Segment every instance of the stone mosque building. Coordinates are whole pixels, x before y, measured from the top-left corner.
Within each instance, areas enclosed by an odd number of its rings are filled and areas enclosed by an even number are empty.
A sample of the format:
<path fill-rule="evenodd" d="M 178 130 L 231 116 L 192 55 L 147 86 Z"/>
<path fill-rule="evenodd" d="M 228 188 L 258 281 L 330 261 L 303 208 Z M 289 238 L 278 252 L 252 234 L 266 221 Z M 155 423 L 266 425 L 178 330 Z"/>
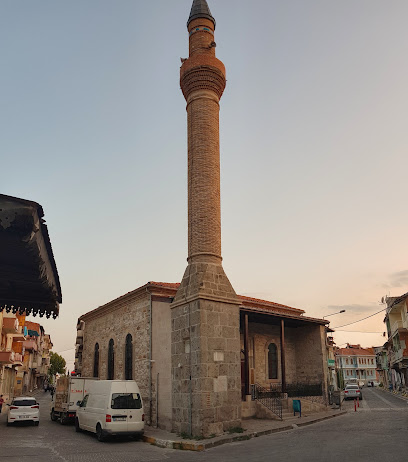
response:
<path fill-rule="evenodd" d="M 151 282 L 81 316 L 77 324 L 76 372 L 84 376 L 94 376 L 103 379 L 134 379 L 139 383 L 149 424 L 180 433 L 205 436 L 221 433 L 229 428 L 241 426 L 241 419 L 257 415 L 259 405 L 251 392 L 256 387 L 276 387 L 284 400 L 287 396 L 286 391 L 296 383 L 319 386 L 322 403 L 327 390 L 326 321 L 304 316 L 304 311 L 275 303 L 237 295 L 222 268 L 221 245 L 219 118 L 220 101 L 226 85 L 225 66 L 216 57 L 214 36 L 216 23 L 205 0 L 194 0 L 187 24 L 189 39 L 189 58 L 183 61 L 180 74 L 181 88 L 187 103 L 188 143 L 188 264 L 180 284 Z"/>

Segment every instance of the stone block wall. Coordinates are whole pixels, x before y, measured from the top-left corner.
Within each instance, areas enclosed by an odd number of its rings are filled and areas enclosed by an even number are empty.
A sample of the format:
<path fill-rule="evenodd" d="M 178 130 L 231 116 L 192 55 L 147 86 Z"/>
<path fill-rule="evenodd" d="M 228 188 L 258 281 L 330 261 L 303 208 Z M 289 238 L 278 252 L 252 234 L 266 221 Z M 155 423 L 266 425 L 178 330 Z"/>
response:
<path fill-rule="evenodd" d="M 254 367 L 254 381 L 262 386 L 267 387 L 271 384 L 276 383 L 281 383 L 281 357 L 280 334 L 280 326 L 255 323 L 249 323 L 249 327 L 250 349 L 253 344 L 253 351 L 249 351 L 249 356 L 254 358 L 250 362 Z M 290 328 L 285 328 L 286 376 L 287 383 L 291 383 L 296 381 L 296 357 L 294 339 L 296 333 L 296 329 Z M 278 379 L 269 379 L 268 360 L 268 348 L 270 343 L 275 343 L 277 347 L 278 361 Z M 243 335 L 241 335 L 241 347 L 243 350 Z"/>
<path fill-rule="evenodd" d="M 83 317 L 85 323 L 84 336 L 82 376 L 92 377 L 94 368 L 94 355 L 95 343 L 99 344 L 99 378 L 107 380 L 108 354 L 108 346 L 110 338 L 114 340 L 114 379 L 125 379 L 125 369 L 124 365 L 125 355 L 125 342 L 127 334 L 131 334 L 133 342 L 133 377 L 140 389 L 146 414 L 149 415 L 149 370 L 150 326 L 149 322 L 150 316 L 150 301 L 148 293 L 134 297 L 122 298 L 107 305 L 100 311 L 96 313 L 91 312 Z"/>
<path fill-rule="evenodd" d="M 161 428 L 171 431 L 172 425 L 172 397 L 171 374 L 171 312 L 169 307 L 171 299 L 158 299 L 153 296 L 152 307 L 152 356 L 153 360 L 152 367 L 152 424 Z"/>
<path fill-rule="evenodd" d="M 190 433 L 195 436 L 207 436 L 221 433 L 229 428 L 240 426 L 241 422 L 240 363 L 239 306 L 210 300 L 198 299 L 187 304 L 172 308 L 172 335 L 173 431 L 180 433 Z"/>
<path fill-rule="evenodd" d="M 323 383 L 324 391 L 327 392 L 327 376 L 328 372 L 327 363 L 326 336 L 324 326 L 316 324 L 311 324 L 304 327 L 297 328 L 298 335 L 294 338 L 296 351 L 296 373 L 299 382 L 314 383 Z"/>

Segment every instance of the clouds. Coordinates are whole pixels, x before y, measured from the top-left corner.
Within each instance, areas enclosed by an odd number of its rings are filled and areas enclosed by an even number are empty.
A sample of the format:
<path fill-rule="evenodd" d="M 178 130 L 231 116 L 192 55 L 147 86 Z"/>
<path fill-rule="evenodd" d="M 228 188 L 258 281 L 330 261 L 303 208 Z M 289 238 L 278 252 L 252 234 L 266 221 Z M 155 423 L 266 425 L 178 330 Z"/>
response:
<path fill-rule="evenodd" d="M 389 282 L 387 283 L 381 284 L 381 287 L 388 290 L 394 288 L 404 288 L 403 292 L 407 292 L 406 288 L 408 287 L 408 270 L 402 270 L 404 271 L 395 272 L 388 275 Z"/>
<path fill-rule="evenodd" d="M 393 273 L 390 275 L 390 279 L 391 287 L 407 287 L 408 285 L 408 269 L 403 271 Z"/>

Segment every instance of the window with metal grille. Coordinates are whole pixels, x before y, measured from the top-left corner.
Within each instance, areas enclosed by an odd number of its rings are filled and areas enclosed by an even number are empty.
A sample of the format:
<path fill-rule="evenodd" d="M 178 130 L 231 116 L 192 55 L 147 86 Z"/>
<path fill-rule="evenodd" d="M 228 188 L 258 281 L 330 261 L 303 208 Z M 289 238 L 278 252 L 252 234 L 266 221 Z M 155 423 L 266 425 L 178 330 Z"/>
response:
<path fill-rule="evenodd" d="M 278 377 L 278 363 L 277 348 L 276 344 L 272 343 L 271 343 L 268 348 L 268 367 L 269 379 L 277 379 Z"/>
<path fill-rule="evenodd" d="M 113 380 L 114 378 L 114 343 L 113 339 L 109 339 L 108 356 L 108 370 L 107 379 L 109 380 Z"/>
<path fill-rule="evenodd" d="M 97 343 L 95 344 L 94 353 L 94 364 L 93 373 L 93 377 L 99 377 L 99 344 Z"/>
<path fill-rule="evenodd" d="M 128 380 L 132 380 L 133 378 L 133 369 L 132 365 L 133 359 L 133 345 L 132 336 L 133 335 L 129 334 L 126 336 L 125 351 L 125 379 Z"/>

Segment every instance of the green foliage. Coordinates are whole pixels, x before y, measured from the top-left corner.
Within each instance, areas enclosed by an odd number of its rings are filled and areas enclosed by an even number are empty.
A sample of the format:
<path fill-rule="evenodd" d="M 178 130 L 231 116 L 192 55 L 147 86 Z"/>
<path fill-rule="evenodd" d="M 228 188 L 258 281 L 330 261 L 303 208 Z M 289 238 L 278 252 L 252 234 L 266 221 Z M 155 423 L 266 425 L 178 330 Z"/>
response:
<path fill-rule="evenodd" d="M 228 433 L 232 434 L 235 433 L 243 433 L 245 430 L 241 427 L 232 427 L 228 429 Z"/>
<path fill-rule="evenodd" d="M 49 377 L 53 377 L 57 374 L 65 374 L 66 372 L 65 365 L 66 367 L 66 362 L 64 358 L 58 354 L 56 353 L 51 352 L 50 355 L 50 366 L 48 371 L 48 375 Z"/>

